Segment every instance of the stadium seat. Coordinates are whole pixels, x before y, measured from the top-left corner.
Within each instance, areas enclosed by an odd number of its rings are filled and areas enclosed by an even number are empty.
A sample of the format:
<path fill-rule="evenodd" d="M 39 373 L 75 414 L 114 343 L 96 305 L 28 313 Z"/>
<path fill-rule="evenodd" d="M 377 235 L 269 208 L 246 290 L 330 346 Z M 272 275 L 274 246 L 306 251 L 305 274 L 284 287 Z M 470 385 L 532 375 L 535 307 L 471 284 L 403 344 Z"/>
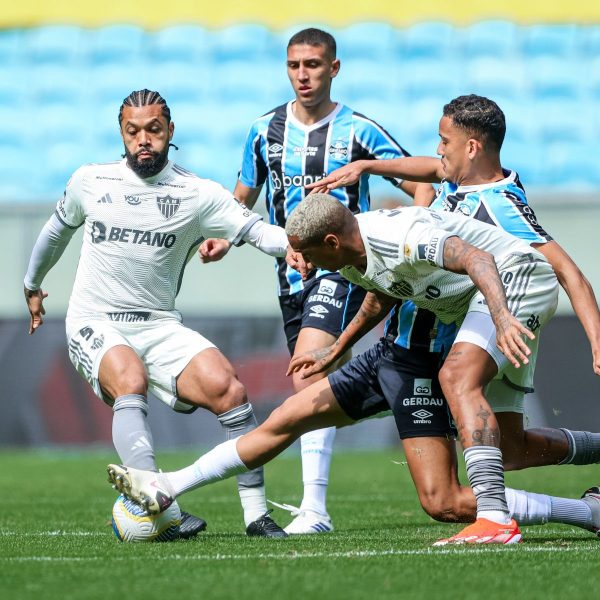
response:
<path fill-rule="evenodd" d="M 589 119 L 583 112 L 583 107 L 577 100 L 571 101 L 550 99 L 543 101 L 538 100 L 535 105 L 535 119 L 540 143 L 544 145 L 555 143 L 576 143 L 584 141 L 587 137 L 591 129 Z"/>
<path fill-rule="evenodd" d="M 204 101 L 205 97 L 212 92 L 213 85 L 212 76 L 206 63 L 198 64 L 173 62 L 171 63 L 160 63 L 155 67 L 151 67 L 147 70 L 146 87 L 159 91 L 169 104 L 176 102 L 199 102 Z"/>
<path fill-rule="evenodd" d="M 56 104 L 69 104 L 78 107 L 85 103 L 88 87 L 85 83 L 87 76 L 87 70 L 79 66 L 74 65 L 70 67 L 49 62 L 38 67 L 32 66 L 27 71 L 29 93 L 32 101 L 41 107 Z"/>
<path fill-rule="evenodd" d="M 147 40 L 151 57 L 153 62 L 176 62 L 197 64 L 211 59 L 211 34 L 203 27 L 196 25 L 173 25 L 159 30 L 152 34 L 148 34 Z"/>
<path fill-rule="evenodd" d="M 196 102 L 169 102 L 171 110 L 172 119 L 175 125 L 175 131 L 173 139 L 173 143 L 180 147 L 180 152 L 174 154 L 175 158 L 185 152 L 185 148 L 189 145 L 195 145 L 202 144 L 206 145 L 213 144 L 212 134 L 214 127 L 206 122 L 215 115 L 205 115 L 203 109 L 206 103 Z"/>
<path fill-rule="evenodd" d="M 133 91 L 146 88 L 151 88 L 154 82 L 151 76 L 159 72 L 158 67 L 145 62 L 120 65 L 102 65 L 88 71 L 87 76 L 87 84 L 90 89 L 90 95 L 93 95 L 96 104 L 108 104 L 115 107 L 115 115 L 123 99 Z"/>
<path fill-rule="evenodd" d="M 527 88 L 523 64 L 520 60 L 513 58 L 505 58 L 501 55 L 497 56 L 486 55 L 484 56 L 475 56 L 470 59 L 466 58 L 464 81 L 465 87 L 469 92 L 487 97 L 501 105 L 506 99 L 517 98 L 522 98 Z"/>
<path fill-rule="evenodd" d="M 394 102 L 398 101 L 402 91 L 402 65 L 397 61 L 389 60 L 393 57 L 389 55 L 380 61 L 370 60 L 364 60 L 356 58 L 343 61 L 339 76 L 333 81 L 333 96 L 352 106 L 360 104 L 363 100 L 384 98 Z"/>
<path fill-rule="evenodd" d="M 0 29 L 0 66 L 9 66 L 20 60 L 22 52 L 23 38 L 23 30 L 14 28 L 16 29 Z"/>
<path fill-rule="evenodd" d="M 481 58 L 487 56 L 505 59 L 519 54 L 519 28 L 513 21 L 499 20 L 486 20 L 474 24 L 461 30 L 460 37 L 462 41 L 461 48 L 464 57 L 468 60 L 477 57 Z"/>
<path fill-rule="evenodd" d="M 429 59 L 416 59 L 403 61 L 403 77 L 400 84 L 410 102 L 419 102 L 430 97 L 438 102 L 440 112 L 443 104 L 460 93 L 464 93 L 464 81 L 462 67 L 457 61 L 448 58 L 444 61 Z"/>
<path fill-rule="evenodd" d="M 530 88 L 535 103 L 538 99 L 547 100 L 554 99 L 577 100 L 581 97 L 589 66 L 576 59 L 559 56 L 543 56 L 531 57 L 531 59 L 525 62 L 525 76 Z"/>
<path fill-rule="evenodd" d="M 254 62 L 239 60 L 232 60 L 216 63 L 212 76 L 210 93 L 214 95 L 213 99 L 224 103 L 235 102 L 241 99 L 250 102 L 256 102 L 259 112 L 268 110 L 276 103 L 273 92 L 275 88 L 271 83 L 270 74 L 263 71 L 263 60 Z M 278 65 L 278 71 L 285 71 L 285 65 Z M 282 72 L 272 75 L 276 77 L 282 77 Z"/>
<path fill-rule="evenodd" d="M 54 63 L 60 65 L 70 65 L 82 59 L 82 46 L 85 33 L 80 27 L 64 25 L 46 25 L 33 28 L 25 32 L 23 40 L 25 48 L 24 57 L 31 63 L 37 64 L 46 63 Z"/>
<path fill-rule="evenodd" d="M 429 21 L 421 23 L 415 24 L 400 32 L 402 58 L 412 59 L 413 58 L 445 60 L 457 51 L 455 32 L 454 26 L 448 23 L 439 21 Z"/>
<path fill-rule="evenodd" d="M 398 42 L 396 29 L 387 23 L 379 22 L 362 22 L 339 29 L 335 33 L 336 40 L 338 45 L 338 55 L 342 61 L 354 59 L 376 61 L 388 61 L 396 51 L 396 46 Z"/>
<path fill-rule="evenodd" d="M 128 24 L 118 24 L 98 28 L 94 30 L 89 31 L 85 37 L 86 41 L 86 57 L 91 64 L 96 65 L 136 62 L 140 60 L 140 56 L 146 49 L 146 34 L 141 27 Z"/>
<path fill-rule="evenodd" d="M 545 164 L 545 179 L 548 185 L 564 187 L 572 191 L 587 191 L 600 184 L 600 177 L 597 166 L 597 145 L 559 142 L 548 146 Z"/>
<path fill-rule="evenodd" d="M 7 111 L 23 105 L 28 102 L 30 96 L 28 79 L 24 69 L 17 64 L 0 63 L 0 108 Z"/>
<path fill-rule="evenodd" d="M 519 175 L 522 183 L 528 192 L 531 187 L 548 185 L 543 176 L 543 167 L 542 162 L 546 159 L 542 147 L 532 138 L 525 141 L 516 141 L 508 136 L 502 148 L 502 163 L 504 167 L 515 170 Z"/>
<path fill-rule="evenodd" d="M 211 33 L 211 46 L 214 59 L 218 62 L 233 60 L 251 62 L 263 58 L 267 55 L 273 44 L 273 37 L 269 29 L 261 24 L 237 24 L 215 31 Z"/>
<path fill-rule="evenodd" d="M 566 58 L 573 58 L 579 46 L 579 37 L 580 29 L 575 23 L 569 24 L 537 25 L 527 26 L 523 30 L 522 50 L 526 61 L 535 56 L 547 55 Z"/>

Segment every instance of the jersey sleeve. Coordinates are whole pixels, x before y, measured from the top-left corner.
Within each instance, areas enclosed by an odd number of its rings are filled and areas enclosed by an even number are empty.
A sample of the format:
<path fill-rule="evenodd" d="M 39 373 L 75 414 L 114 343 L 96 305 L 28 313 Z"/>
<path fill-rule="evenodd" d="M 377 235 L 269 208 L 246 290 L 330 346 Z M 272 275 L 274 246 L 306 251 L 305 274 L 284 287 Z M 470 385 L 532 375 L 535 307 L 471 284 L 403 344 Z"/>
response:
<path fill-rule="evenodd" d="M 500 227 L 506 231 L 530 244 L 535 243 L 545 244 L 553 239 L 538 222 L 535 212 L 528 203 L 520 198 L 515 194 L 506 190 L 497 190 L 492 194 L 484 196 L 484 203 L 493 211 L 495 220 Z"/>
<path fill-rule="evenodd" d="M 401 147 L 391 135 L 382 127 L 372 120 L 361 117 L 356 117 L 355 130 L 356 141 L 361 145 L 365 152 L 365 154 L 362 158 L 369 160 L 374 159 L 391 159 L 404 157 L 410 155 L 405 149 Z M 401 178 L 384 177 L 395 186 L 399 186 L 402 182 Z"/>
<path fill-rule="evenodd" d="M 245 234 L 253 224 L 262 219 L 262 217 L 237 201 L 230 192 L 215 182 L 209 182 L 206 189 L 199 190 L 200 196 L 199 225 L 202 236 L 206 238 L 218 238 L 225 239 L 235 244 L 239 244 Z"/>
<path fill-rule="evenodd" d="M 84 172 L 81 167 L 72 175 L 67 184 L 62 198 L 58 201 L 55 212 L 58 219 L 66 226 L 73 229 L 80 227 L 85 222 L 85 213 L 83 201 Z"/>
<path fill-rule="evenodd" d="M 268 173 L 268 167 L 266 161 L 266 141 L 261 133 L 259 123 L 255 122 L 250 129 L 244 147 L 241 169 L 238 178 L 241 183 L 251 188 L 256 188 L 261 186 L 266 180 Z"/>
<path fill-rule="evenodd" d="M 416 268 L 427 264 L 433 267 L 444 268 L 444 246 L 447 239 L 455 234 L 435 226 L 429 223 L 418 221 L 412 225 L 406 236 L 404 246 L 404 262 Z"/>

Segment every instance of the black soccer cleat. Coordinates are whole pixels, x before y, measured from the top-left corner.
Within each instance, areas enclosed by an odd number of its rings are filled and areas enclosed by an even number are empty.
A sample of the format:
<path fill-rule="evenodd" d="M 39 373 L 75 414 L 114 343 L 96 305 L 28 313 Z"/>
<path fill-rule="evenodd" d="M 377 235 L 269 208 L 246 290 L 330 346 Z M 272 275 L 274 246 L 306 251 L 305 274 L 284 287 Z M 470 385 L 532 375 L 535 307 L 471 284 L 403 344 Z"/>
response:
<path fill-rule="evenodd" d="M 273 510 L 269 510 L 256 520 L 248 525 L 246 529 L 246 534 L 249 536 L 253 536 L 275 538 L 284 538 L 289 536 L 269 515 Z"/>
<path fill-rule="evenodd" d="M 181 521 L 179 533 L 179 539 L 189 539 L 194 537 L 207 528 L 207 524 L 206 521 L 189 513 L 182 510 L 181 513 Z"/>

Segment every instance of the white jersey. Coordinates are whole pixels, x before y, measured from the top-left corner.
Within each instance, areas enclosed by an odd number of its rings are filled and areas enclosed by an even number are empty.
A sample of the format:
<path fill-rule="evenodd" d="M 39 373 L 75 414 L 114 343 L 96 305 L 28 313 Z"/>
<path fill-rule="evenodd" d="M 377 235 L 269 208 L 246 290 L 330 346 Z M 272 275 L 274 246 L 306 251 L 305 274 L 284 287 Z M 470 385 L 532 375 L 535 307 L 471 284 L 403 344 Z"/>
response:
<path fill-rule="evenodd" d="M 68 320 L 91 316 L 116 320 L 148 320 L 163 316 L 181 317 L 174 307 L 185 267 L 204 238 L 212 237 L 226 239 L 233 243 L 239 242 L 245 233 L 260 217 L 237 202 L 230 193 L 217 183 L 200 178 L 169 161 L 159 174 L 142 180 L 122 161 L 112 163 L 86 165 L 77 170 L 68 183 L 64 196 L 57 204 L 56 215 L 69 228 L 85 227 L 81 254 L 67 315 Z"/>
<path fill-rule="evenodd" d="M 417 306 L 433 311 L 443 323 L 462 321 L 468 309 L 470 301 L 477 289 L 468 276 L 444 270 L 443 255 L 445 242 L 448 237 L 457 236 L 468 243 L 493 255 L 499 271 L 513 264 L 525 260 L 545 262 L 545 258 L 525 242 L 496 227 L 449 213 L 439 213 L 422 207 L 407 207 L 401 209 L 376 211 L 356 215 L 367 256 L 367 267 L 364 275 L 352 265 L 339 270 L 344 277 L 368 290 L 377 290 L 394 297 L 413 300 Z"/>

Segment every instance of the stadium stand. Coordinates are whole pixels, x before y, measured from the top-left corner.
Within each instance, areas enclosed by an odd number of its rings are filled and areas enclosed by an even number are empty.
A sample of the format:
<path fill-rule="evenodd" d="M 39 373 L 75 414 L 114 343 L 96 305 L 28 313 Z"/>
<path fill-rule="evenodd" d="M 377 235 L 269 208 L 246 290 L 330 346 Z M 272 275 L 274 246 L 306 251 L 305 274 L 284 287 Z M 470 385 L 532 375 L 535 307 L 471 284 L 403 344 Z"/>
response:
<path fill-rule="evenodd" d="M 284 67 L 284 49 L 290 35 L 302 28 L 301 24 L 276 32 L 261 24 L 251 23 L 211 29 L 195 25 L 172 25 L 156 30 L 145 30 L 136 25 L 118 24 L 90 29 L 68 25 L 45 25 L 28 29 L 0 30 L 0 111 L 20 126 L 4 125 L 4 139 L 0 145 L 0 160 L 12 167 L 0 182 L 0 201 L 52 199 L 63 190 L 65 173 L 85 161 L 115 159 L 121 151 L 116 130 L 116 116 L 120 100 L 133 89 L 147 87 L 159 89 L 170 102 L 177 127 L 176 139 L 185 147 L 177 157 L 180 162 L 229 182 L 234 181 L 244 136 L 252 119 L 291 97 Z M 363 22 L 336 30 L 343 72 L 334 84 L 334 97 L 376 119 L 413 152 L 434 154 L 437 144 L 437 124 L 443 104 L 460 93 L 478 93 L 496 99 L 507 115 L 509 125 L 504 155 L 506 162 L 518 164 L 527 188 L 550 185 L 593 189 L 599 185 L 596 169 L 588 168 L 600 127 L 600 26 L 568 24 L 522 25 L 506 20 L 488 20 L 461 27 L 442 21 L 422 22 L 399 29 L 385 23 Z M 19 179 L 31 153 L 31 143 L 35 149 L 40 177 Z M 387 188 L 374 181 L 376 194 Z M 543 166 L 536 162 L 553 150 Z"/>

